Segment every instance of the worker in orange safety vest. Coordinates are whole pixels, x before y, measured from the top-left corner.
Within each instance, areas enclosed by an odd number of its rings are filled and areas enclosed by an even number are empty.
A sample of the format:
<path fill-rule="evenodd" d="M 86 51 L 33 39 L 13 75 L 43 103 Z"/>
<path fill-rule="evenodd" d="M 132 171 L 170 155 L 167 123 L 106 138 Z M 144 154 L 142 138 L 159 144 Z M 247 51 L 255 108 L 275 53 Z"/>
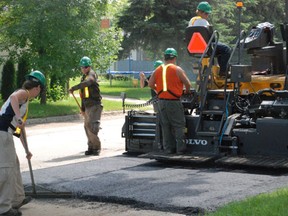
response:
<path fill-rule="evenodd" d="M 186 151 L 186 145 L 184 141 L 185 127 L 185 120 L 184 109 L 182 103 L 180 99 L 183 93 L 183 88 L 186 94 L 190 94 L 190 90 L 191 84 L 185 72 L 181 67 L 176 65 L 176 60 L 178 55 L 176 50 L 173 48 L 167 48 L 164 53 L 164 57 L 165 63 L 157 68 L 151 76 L 148 83 L 149 87 L 156 91 L 159 99 L 158 104 L 158 108 L 160 119 L 160 123 L 163 134 L 163 146 L 164 152 L 169 154 L 178 153 L 182 153 Z"/>

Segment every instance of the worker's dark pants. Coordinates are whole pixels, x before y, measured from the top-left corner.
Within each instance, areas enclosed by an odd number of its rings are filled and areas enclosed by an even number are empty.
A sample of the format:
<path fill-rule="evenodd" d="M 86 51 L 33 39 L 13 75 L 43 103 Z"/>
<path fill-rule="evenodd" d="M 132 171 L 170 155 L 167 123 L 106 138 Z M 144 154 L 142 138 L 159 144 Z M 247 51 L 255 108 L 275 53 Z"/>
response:
<path fill-rule="evenodd" d="M 185 119 L 184 110 L 183 106 L 180 100 L 159 100 L 158 103 L 159 113 L 160 119 L 160 123 L 163 135 L 163 147 L 165 152 L 169 153 L 180 152 L 185 151 L 186 147 L 186 145 L 184 141 L 185 123 Z"/>
<path fill-rule="evenodd" d="M 98 134 L 100 127 L 100 121 L 103 108 L 104 107 L 100 104 L 98 105 L 94 105 L 90 107 L 85 107 L 84 120 L 84 126 L 86 134 L 88 141 L 88 150 L 101 150 L 101 142 L 98 136 Z"/>
<path fill-rule="evenodd" d="M 224 76 L 226 73 L 227 66 L 231 53 L 231 48 L 225 44 L 218 42 L 216 49 L 216 54 L 218 63 L 220 67 L 219 75 L 222 76 Z"/>

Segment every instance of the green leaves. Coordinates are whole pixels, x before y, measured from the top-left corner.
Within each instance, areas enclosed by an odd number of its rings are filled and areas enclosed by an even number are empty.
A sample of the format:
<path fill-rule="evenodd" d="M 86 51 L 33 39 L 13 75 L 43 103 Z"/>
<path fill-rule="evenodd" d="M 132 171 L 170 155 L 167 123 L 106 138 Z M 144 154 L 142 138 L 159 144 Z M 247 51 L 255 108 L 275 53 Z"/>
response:
<path fill-rule="evenodd" d="M 80 58 L 85 55 L 90 57 L 99 71 L 105 71 L 110 65 L 112 60 L 118 52 L 121 36 L 118 30 L 114 28 L 101 30 L 100 26 L 101 20 L 105 15 L 107 10 L 107 0 L 40 0 L 22 0 L 6 1 L 4 5 L 1 0 L 0 6 L 9 8 L 5 11 L 0 11 L 1 33 L 2 41 L 0 49 L 5 51 L 16 60 L 21 58 L 24 54 L 29 57 L 31 67 L 43 71 L 48 79 L 53 76 L 53 79 L 65 81 L 72 77 L 79 75 L 78 65 Z"/>
<path fill-rule="evenodd" d="M 117 25 L 124 30 L 124 39 L 122 44 L 123 50 L 120 54 L 121 57 L 125 57 L 129 54 L 130 50 L 135 49 L 140 47 L 155 54 L 154 59 L 162 58 L 162 52 L 168 47 L 174 47 L 180 55 L 180 60 L 187 56 L 186 45 L 183 41 L 184 37 L 184 32 L 189 20 L 196 15 L 196 10 L 197 6 L 200 1 L 178 0 L 171 1 L 157 0 L 129 0 L 128 7 L 119 14 Z M 262 22 L 269 22 L 275 25 L 276 29 L 276 35 L 281 41 L 279 25 L 285 21 L 284 13 L 285 5 L 285 1 L 261 0 L 249 0 L 243 1 L 244 6 L 240 11 L 236 6 L 236 1 L 226 0 L 207 1 L 212 5 L 212 12 L 208 19 L 210 24 L 220 33 L 220 41 L 227 44 L 234 45 L 235 38 L 239 36 L 239 14 L 240 12 L 241 29 L 248 33 L 252 27 Z"/>

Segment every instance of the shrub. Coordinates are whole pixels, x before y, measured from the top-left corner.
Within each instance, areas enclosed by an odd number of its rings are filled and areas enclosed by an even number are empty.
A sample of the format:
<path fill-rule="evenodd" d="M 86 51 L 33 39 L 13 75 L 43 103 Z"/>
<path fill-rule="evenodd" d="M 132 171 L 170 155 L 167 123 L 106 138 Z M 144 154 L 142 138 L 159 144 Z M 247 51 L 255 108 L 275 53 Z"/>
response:
<path fill-rule="evenodd" d="M 18 64 L 18 69 L 16 83 L 18 88 L 22 88 L 21 87 L 25 80 L 25 75 L 28 74 L 29 67 L 28 64 L 27 60 L 25 58 L 21 58 Z"/>
<path fill-rule="evenodd" d="M 11 94 L 12 94 L 15 89 L 15 80 L 16 74 L 13 62 L 12 60 L 8 60 L 5 64 L 3 68 L 2 75 L 2 79 L 1 92 L 2 98 L 4 101 L 7 100 L 10 95 Z"/>
<path fill-rule="evenodd" d="M 59 85 L 56 85 L 56 84 L 51 87 L 50 88 L 47 92 L 47 97 L 48 101 L 53 101 L 55 102 L 61 100 L 65 98 L 65 92 L 63 87 Z"/>

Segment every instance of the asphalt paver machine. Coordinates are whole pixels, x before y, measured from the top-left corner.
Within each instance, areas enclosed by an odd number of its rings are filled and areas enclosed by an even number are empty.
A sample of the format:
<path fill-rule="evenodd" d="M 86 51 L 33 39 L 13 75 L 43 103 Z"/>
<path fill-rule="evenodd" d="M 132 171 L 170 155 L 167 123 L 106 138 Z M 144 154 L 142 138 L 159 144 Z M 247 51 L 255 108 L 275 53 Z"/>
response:
<path fill-rule="evenodd" d="M 185 141 L 187 145 L 187 151 L 182 154 L 164 154 L 161 150 L 162 143 L 161 132 L 158 114 L 133 110 L 128 111 L 122 130 L 122 136 L 125 140 L 126 152 L 131 153 L 142 153 L 142 157 L 165 161 L 179 161 L 195 163 L 202 163 L 211 162 L 217 164 L 223 164 L 278 168 L 288 168 L 288 92 L 286 88 L 287 56 L 284 44 L 288 35 L 288 27 L 285 23 L 280 27 L 284 42 L 274 42 L 274 26 L 269 23 L 261 23 L 254 28 L 246 35 L 242 31 L 232 51 L 231 59 L 236 51 L 242 48 L 251 56 L 251 65 L 230 64 L 225 78 L 217 76 L 217 67 L 213 64 L 215 56 L 215 49 L 220 35 L 210 27 L 187 27 L 186 32 L 187 50 L 190 55 L 198 55 L 199 69 L 196 89 L 192 89 L 192 95 L 182 95 L 181 100 L 185 110 L 186 126 Z M 194 52 L 192 41 L 194 36 L 203 38 L 206 44 L 201 52 Z"/>

